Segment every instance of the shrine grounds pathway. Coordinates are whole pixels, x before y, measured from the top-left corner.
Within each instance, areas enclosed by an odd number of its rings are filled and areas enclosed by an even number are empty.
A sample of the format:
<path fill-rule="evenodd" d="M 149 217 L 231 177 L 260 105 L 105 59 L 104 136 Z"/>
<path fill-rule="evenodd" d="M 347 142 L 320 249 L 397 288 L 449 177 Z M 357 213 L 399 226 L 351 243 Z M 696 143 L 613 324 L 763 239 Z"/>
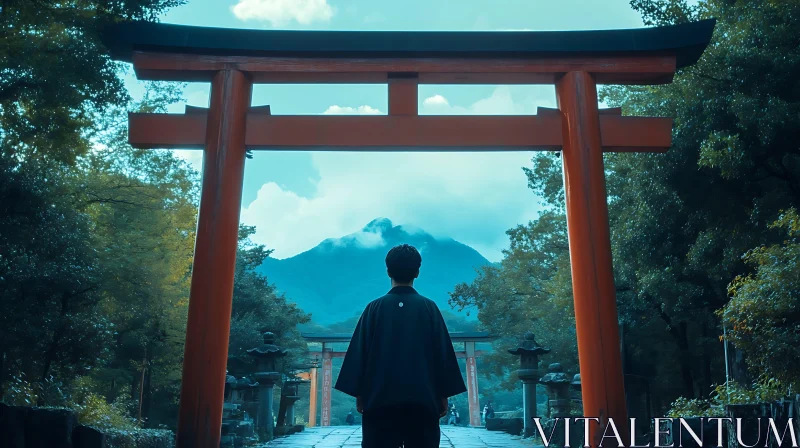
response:
<path fill-rule="evenodd" d="M 264 448 L 353 448 L 361 446 L 361 426 L 332 426 L 308 428 L 304 431 L 290 436 L 278 438 L 260 447 Z M 542 447 L 529 440 L 496 431 L 488 431 L 483 428 L 441 426 L 442 432 L 440 448 L 518 448 L 525 447 L 529 448 Z"/>

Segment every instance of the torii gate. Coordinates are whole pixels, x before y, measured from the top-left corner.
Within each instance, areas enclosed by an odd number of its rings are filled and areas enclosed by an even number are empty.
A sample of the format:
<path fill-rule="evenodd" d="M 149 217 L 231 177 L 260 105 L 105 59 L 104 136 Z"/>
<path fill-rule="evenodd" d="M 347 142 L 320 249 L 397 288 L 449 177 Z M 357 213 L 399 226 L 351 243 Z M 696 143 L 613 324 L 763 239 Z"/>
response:
<path fill-rule="evenodd" d="M 466 359 L 468 404 L 469 408 L 470 426 L 481 426 L 478 387 L 478 381 L 476 359 L 484 353 L 475 349 L 478 342 L 492 342 L 495 338 L 488 333 L 482 332 L 450 332 L 451 342 L 464 343 L 464 351 L 456 351 L 456 359 Z M 321 351 L 315 352 L 309 352 L 311 356 L 322 361 L 322 399 L 321 426 L 329 426 L 331 419 L 331 395 L 334 382 L 332 372 L 332 359 L 345 357 L 347 351 L 334 351 L 329 345 L 336 343 L 349 343 L 353 334 L 339 333 L 332 334 L 320 333 L 302 333 L 301 336 L 308 342 L 322 343 Z M 317 394 L 317 367 L 312 367 L 308 377 L 311 382 L 309 409 L 309 426 L 316 426 Z"/>
<path fill-rule="evenodd" d="M 365 32 L 242 30 L 133 22 L 109 24 L 102 36 L 114 59 L 131 62 L 139 79 L 211 82 L 211 98 L 208 113 L 129 115 L 129 142 L 136 148 L 204 148 L 203 182 L 192 276 L 177 438 L 178 448 L 218 447 L 219 442 L 244 163 L 246 149 L 399 151 L 458 151 L 561 150 L 584 413 L 588 417 L 599 417 L 603 428 L 608 417 L 614 418 L 623 437 L 628 436 L 602 152 L 665 152 L 671 145 L 672 119 L 629 117 L 598 111 L 597 84 L 662 84 L 671 82 L 676 69 L 696 63 L 709 42 L 716 22 L 709 20 L 674 26 L 628 30 L 547 32 Z M 388 83 L 389 116 L 274 116 L 251 108 L 252 83 Z M 532 116 L 418 116 L 418 84 L 555 84 L 559 112 Z M 592 425 L 594 446 L 601 433 Z"/>

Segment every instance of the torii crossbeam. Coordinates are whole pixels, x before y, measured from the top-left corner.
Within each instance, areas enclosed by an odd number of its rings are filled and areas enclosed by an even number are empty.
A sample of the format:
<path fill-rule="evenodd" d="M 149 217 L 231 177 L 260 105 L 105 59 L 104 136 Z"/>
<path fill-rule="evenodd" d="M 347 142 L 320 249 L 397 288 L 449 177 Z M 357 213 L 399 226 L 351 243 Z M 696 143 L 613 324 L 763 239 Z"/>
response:
<path fill-rule="evenodd" d="M 621 116 L 618 110 L 598 111 L 597 84 L 669 84 L 676 70 L 696 62 L 710 41 L 715 22 L 711 20 L 675 26 L 632 30 L 551 32 L 359 32 L 269 31 L 194 27 L 137 22 L 117 23 L 107 27 L 103 38 L 115 59 L 131 62 L 140 80 L 211 81 L 210 109 L 183 114 L 130 114 L 130 144 L 142 148 L 204 148 L 203 182 L 191 285 L 177 440 L 179 448 L 218 447 L 219 443 L 244 164 L 246 149 L 411 151 L 420 150 L 453 151 L 562 150 L 567 219 L 584 414 L 601 419 L 600 429 L 609 417 L 614 418 L 623 438 L 628 437 L 602 153 L 606 151 L 666 151 L 671 143 L 671 119 Z M 388 83 L 389 116 L 272 116 L 263 108 L 251 108 L 252 83 Z M 555 84 L 559 109 L 532 116 L 418 116 L 418 84 Z M 592 446 L 597 446 L 599 433 L 593 426 Z"/>

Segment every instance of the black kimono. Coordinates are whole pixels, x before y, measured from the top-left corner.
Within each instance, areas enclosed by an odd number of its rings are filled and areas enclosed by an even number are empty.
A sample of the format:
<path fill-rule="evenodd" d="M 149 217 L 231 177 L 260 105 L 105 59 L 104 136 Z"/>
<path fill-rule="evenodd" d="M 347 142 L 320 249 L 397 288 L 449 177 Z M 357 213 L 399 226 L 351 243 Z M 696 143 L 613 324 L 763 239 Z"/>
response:
<path fill-rule="evenodd" d="M 393 446 L 397 442 L 412 446 L 438 446 L 439 434 L 438 421 L 443 399 L 465 392 L 466 389 L 447 329 L 440 311 L 434 302 L 418 294 L 412 287 L 400 286 L 391 289 L 388 294 L 370 303 L 362 314 L 353 335 L 336 384 L 336 389 L 354 397 L 360 397 L 363 409 L 363 446 Z M 404 428 L 410 427 L 425 434 L 402 435 Z M 409 439 L 417 436 L 419 444 Z"/>

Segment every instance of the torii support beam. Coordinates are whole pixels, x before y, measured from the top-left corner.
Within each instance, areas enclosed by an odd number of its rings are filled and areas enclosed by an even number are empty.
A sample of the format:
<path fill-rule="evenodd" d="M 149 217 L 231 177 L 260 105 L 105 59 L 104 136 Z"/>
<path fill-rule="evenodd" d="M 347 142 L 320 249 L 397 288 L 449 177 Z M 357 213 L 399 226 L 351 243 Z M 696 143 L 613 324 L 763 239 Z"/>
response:
<path fill-rule="evenodd" d="M 627 419 L 619 349 L 619 341 L 602 158 L 603 151 L 665 151 L 670 145 L 671 120 L 662 118 L 634 118 L 597 110 L 596 84 L 669 84 L 677 69 L 696 63 L 710 41 L 716 21 L 710 20 L 673 26 L 631 30 L 491 33 L 405 32 L 311 32 L 220 29 L 140 22 L 110 23 L 101 34 L 114 59 L 132 62 L 139 80 L 212 81 L 212 100 L 209 112 L 180 115 L 130 115 L 130 144 L 142 148 L 204 147 L 205 151 L 203 185 L 192 279 L 177 442 L 179 448 L 218 448 L 243 169 L 246 149 L 380 150 L 393 151 L 562 150 L 570 252 L 585 416 L 600 418 L 600 425 L 591 425 L 591 445 L 596 447 L 608 417 L 621 426 Z M 523 117 L 419 117 L 415 106 L 418 84 L 556 84 L 560 112 Z M 249 109 L 251 83 L 386 83 L 389 87 L 389 117 L 271 116 L 262 109 Z M 624 441 L 629 432 L 620 430 Z"/>

